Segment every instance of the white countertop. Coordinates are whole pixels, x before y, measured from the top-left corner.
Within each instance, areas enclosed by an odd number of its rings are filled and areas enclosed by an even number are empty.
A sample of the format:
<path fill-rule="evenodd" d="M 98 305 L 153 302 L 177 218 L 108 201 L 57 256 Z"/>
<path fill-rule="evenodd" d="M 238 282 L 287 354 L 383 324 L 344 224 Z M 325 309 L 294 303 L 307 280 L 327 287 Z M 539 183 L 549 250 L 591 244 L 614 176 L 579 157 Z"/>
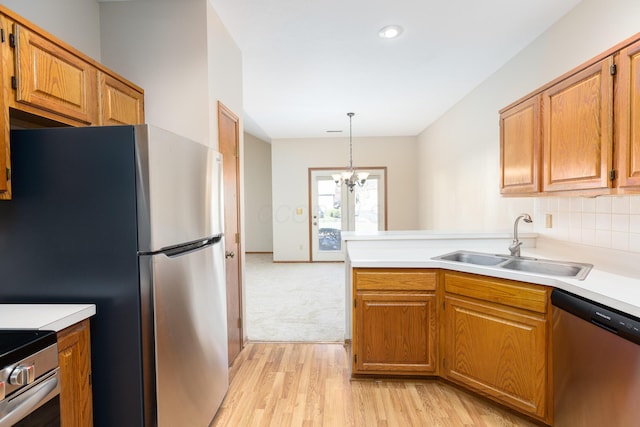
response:
<path fill-rule="evenodd" d="M 344 241 L 373 241 L 380 240 L 384 241 L 393 240 L 477 240 L 512 239 L 511 233 L 505 232 L 469 232 L 418 230 L 400 230 L 396 231 L 381 231 L 359 232 L 342 232 L 341 236 Z M 521 233 L 519 235 L 520 240 L 534 239 L 539 235 L 535 233 Z"/>
<path fill-rule="evenodd" d="M 31 329 L 60 331 L 72 325 L 92 316 L 96 314 L 96 306 L 93 304 L 0 304 L 0 329 Z"/>
<path fill-rule="evenodd" d="M 455 235 L 417 232 L 405 232 L 388 235 L 382 233 L 377 237 L 371 234 L 364 235 L 350 234 L 346 236 L 347 248 L 347 265 L 352 268 L 356 267 L 403 268 L 440 268 L 551 286 L 562 289 L 640 318 L 640 254 L 571 244 L 564 242 L 527 235 L 532 240 L 521 248 L 521 255 L 536 258 L 565 261 L 590 263 L 594 266 L 584 281 L 560 277 L 554 277 L 484 266 L 431 259 L 434 257 L 458 250 L 468 250 L 498 254 L 508 254 L 508 247 L 512 238 L 508 234 L 492 233 L 484 234 L 460 233 Z M 412 237 L 405 240 L 401 234 Z"/>

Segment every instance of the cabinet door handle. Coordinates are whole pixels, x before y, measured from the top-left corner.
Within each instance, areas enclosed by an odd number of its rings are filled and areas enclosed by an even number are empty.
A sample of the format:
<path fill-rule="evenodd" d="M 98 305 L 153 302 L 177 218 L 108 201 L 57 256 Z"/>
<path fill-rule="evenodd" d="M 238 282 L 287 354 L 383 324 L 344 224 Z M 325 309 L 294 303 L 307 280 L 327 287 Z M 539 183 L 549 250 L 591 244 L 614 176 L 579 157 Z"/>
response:
<path fill-rule="evenodd" d="M 227 259 L 230 258 L 234 258 L 235 256 L 235 252 L 231 251 L 227 251 L 225 254 L 225 258 Z"/>

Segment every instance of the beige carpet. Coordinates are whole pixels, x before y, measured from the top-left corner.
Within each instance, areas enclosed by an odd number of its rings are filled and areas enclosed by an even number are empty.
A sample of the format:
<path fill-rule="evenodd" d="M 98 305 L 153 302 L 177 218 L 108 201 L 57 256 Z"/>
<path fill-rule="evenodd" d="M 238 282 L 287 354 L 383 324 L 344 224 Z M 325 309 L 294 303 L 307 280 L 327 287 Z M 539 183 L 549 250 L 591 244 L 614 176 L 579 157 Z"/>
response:
<path fill-rule="evenodd" d="M 272 254 L 247 254 L 245 269 L 245 304 L 246 310 L 245 325 L 247 337 L 251 341 L 326 342 L 344 342 L 345 278 L 344 263 L 272 263 Z"/>

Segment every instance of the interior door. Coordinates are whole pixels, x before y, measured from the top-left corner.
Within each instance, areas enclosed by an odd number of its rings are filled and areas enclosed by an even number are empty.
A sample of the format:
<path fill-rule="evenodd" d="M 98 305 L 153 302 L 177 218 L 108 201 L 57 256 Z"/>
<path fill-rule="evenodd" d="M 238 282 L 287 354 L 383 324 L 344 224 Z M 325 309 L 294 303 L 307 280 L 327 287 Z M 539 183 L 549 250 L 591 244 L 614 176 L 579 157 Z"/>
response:
<path fill-rule="evenodd" d="M 311 197 L 310 208 L 311 261 L 344 261 L 344 249 L 342 243 L 342 231 L 377 231 L 386 229 L 385 168 L 363 170 L 370 174 L 366 182 L 363 186 L 356 185 L 351 193 L 344 184 L 337 185 L 331 174 L 341 173 L 341 170 L 310 170 Z"/>
<path fill-rule="evenodd" d="M 227 299 L 228 358 L 230 366 L 242 349 L 243 344 L 242 321 L 241 277 L 240 260 L 240 249 L 239 200 L 238 196 L 239 192 L 239 118 L 219 101 L 218 108 L 219 148 L 223 156 L 224 217 L 226 283 Z"/>

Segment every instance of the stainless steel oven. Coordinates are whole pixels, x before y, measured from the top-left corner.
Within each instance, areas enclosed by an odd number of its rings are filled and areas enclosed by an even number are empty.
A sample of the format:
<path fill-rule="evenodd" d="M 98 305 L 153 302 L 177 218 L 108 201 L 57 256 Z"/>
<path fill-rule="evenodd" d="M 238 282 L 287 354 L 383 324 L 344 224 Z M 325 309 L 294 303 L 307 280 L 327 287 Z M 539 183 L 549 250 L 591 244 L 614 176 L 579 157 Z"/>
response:
<path fill-rule="evenodd" d="M 16 426 L 21 427 L 60 427 L 60 380 L 56 334 L 52 331 L 32 331 L 26 330 L 16 331 L 0 330 L 0 427 Z"/>

